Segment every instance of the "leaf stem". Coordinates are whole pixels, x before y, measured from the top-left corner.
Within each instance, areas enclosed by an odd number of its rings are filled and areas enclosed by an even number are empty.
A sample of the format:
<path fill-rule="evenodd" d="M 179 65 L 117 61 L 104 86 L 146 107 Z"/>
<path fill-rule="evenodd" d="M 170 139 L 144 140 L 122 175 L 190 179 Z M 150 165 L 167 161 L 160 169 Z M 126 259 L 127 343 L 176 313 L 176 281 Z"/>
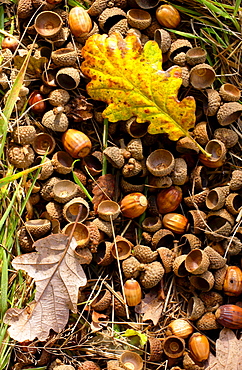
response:
<path fill-rule="evenodd" d="M 104 120 L 103 138 L 103 149 L 104 151 L 107 147 L 108 133 L 108 120 L 106 117 Z M 107 159 L 105 155 L 103 156 L 102 167 L 102 175 L 106 175 L 107 173 Z"/>

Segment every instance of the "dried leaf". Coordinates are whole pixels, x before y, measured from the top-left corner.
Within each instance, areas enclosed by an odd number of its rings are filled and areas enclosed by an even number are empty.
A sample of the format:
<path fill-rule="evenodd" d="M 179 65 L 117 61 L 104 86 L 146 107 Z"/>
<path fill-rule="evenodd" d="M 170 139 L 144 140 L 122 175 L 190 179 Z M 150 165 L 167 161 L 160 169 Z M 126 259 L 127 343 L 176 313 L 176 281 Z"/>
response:
<path fill-rule="evenodd" d="M 86 98 L 81 95 L 71 100 L 65 107 L 66 113 L 68 118 L 72 119 L 75 122 L 80 122 L 84 121 L 93 117 L 93 112 L 92 114 L 93 106 L 91 103 L 87 102 Z"/>
<path fill-rule="evenodd" d="M 143 320 L 143 322 L 148 320 L 152 321 L 154 325 L 158 325 L 157 324 L 161 316 L 163 309 L 163 302 L 159 299 L 157 298 L 157 294 L 153 292 L 149 292 L 151 293 L 146 294 L 144 298 L 145 299 L 142 299 L 141 303 L 135 307 L 135 312 L 140 313 L 144 313 Z"/>
<path fill-rule="evenodd" d="M 92 188 L 92 192 L 94 195 L 92 202 L 94 205 L 94 210 L 96 214 L 98 206 L 103 200 L 112 199 L 114 195 L 115 187 L 115 180 L 114 176 L 110 174 L 106 174 L 99 177 L 93 189 Z"/>
<path fill-rule="evenodd" d="M 23 309 L 11 308 L 7 311 L 3 321 L 11 326 L 8 330 L 9 334 L 12 338 L 21 342 L 28 340 L 33 341 L 36 337 L 41 341 L 46 340 L 51 329 L 58 333 L 64 328 L 68 321 L 70 308 L 73 312 L 77 312 L 78 288 L 86 285 L 87 280 L 75 250 L 77 245 L 74 237 L 67 248 L 68 236 L 61 234 L 54 234 L 44 238 L 40 239 L 34 243 L 35 248 L 37 252 L 21 255 L 15 258 L 12 262 L 13 267 L 18 270 L 24 270 L 35 280 L 36 286 L 35 300 L 28 306 Z"/>
<path fill-rule="evenodd" d="M 37 78 L 39 78 L 41 75 L 45 67 L 48 62 L 48 59 L 45 57 L 35 58 L 37 57 L 30 56 L 30 58 L 27 69 L 27 73 L 31 75 L 33 75 Z M 18 55 L 14 57 L 14 62 L 15 68 L 20 69 L 25 59 L 25 56 L 20 56 Z"/>
<path fill-rule="evenodd" d="M 107 322 L 109 319 L 110 318 L 106 315 L 101 313 L 99 313 L 93 310 L 92 315 L 91 330 L 94 332 L 98 331 L 103 329 L 104 326 L 107 326 Z M 105 322 L 106 323 L 102 323 L 102 318 Z"/>
<path fill-rule="evenodd" d="M 214 358 L 209 361 L 208 366 L 206 370 L 242 370 L 242 341 L 237 339 L 235 333 L 229 329 L 225 328 L 220 331 L 220 335 L 216 342 L 216 362 Z"/>
<path fill-rule="evenodd" d="M 182 83 L 181 74 L 181 68 L 175 65 L 166 71 L 162 71 L 162 54 L 156 41 L 148 41 L 145 45 L 143 49 L 137 36 L 133 34 L 129 34 L 124 40 L 120 33 L 113 33 L 111 36 L 96 34 L 89 38 L 82 50 L 82 54 L 85 59 L 81 66 L 82 72 L 92 79 L 87 86 L 87 90 L 90 96 L 94 99 L 103 101 L 109 104 L 103 113 L 103 117 L 107 118 L 111 122 L 116 122 L 120 120 L 127 120 L 133 116 L 137 116 L 137 122 L 141 123 L 149 121 L 150 123 L 148 130 L 149 134 L 155 134 L 163 132 L 168 133 L 170 140 L 177 140 L 183 136 L 189 136 L 188 130 L 194 126 L 195 122 L 195 99 L 189 95 L 180 102 L 177 97 L 178 91 Z"/>

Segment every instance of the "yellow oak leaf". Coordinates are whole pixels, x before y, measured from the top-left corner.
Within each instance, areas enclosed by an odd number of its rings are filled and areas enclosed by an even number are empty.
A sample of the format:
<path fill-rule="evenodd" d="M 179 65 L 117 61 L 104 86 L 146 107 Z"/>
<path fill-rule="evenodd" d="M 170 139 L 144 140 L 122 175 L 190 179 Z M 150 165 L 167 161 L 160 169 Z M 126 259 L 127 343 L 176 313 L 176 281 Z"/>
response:
<path fill-rule="evenodd" d="M 155 41 L 148 41 L 143 48 L 137 36 L 133 34 L 128 35 L 125 39 L 118 33 L 113 33 L 111 36 L 96 34 L 89 38 L 82 50 L 82 54 L 85 59 L 81 67 L 83 73 L 92 79 L 87 85 L 87 92 L 93 99 L 103 101 L 108 103 L 108 107 L 103 111 L 103 116 L 111 122 L 116 122 L 120 120 L 127 120 L 135 115 L 138 123 L 149 122 L 148 132 L 152 134 L 163 133 L 168 133 L 170 140 L 177 140 L 183 136 L 190 136 L 188 130 L 194 126 L 195 122 L 195 110 L 196 106 L 194 98 L 189 96 L 180 101 L 177 98 L 178 91 L 182 83 L 181 70 L 180 66 L 174 66 L 166 71 L 162 71 L 162 53 Z"/>

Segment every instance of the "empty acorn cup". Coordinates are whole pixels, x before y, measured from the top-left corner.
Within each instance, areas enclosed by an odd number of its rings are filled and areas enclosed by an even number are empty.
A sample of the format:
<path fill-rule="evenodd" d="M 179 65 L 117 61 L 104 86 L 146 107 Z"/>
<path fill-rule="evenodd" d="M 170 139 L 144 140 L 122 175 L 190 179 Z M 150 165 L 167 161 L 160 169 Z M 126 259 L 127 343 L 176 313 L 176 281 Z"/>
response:
<path fill-rule="evenodd" d="M 83 224 L 77 221 L 73 235 L 77 243 L 78 247 L 84 248 L 89 242 L 90 237 L 89 235 L 89 231 L 86 225 Z M 67 235 L 70 236 L 75 223 L 73 223 L 75 222 L 67 224 L 62 230 L 62 234 L 63 233 Z"/>
<path fill-rule="evenodd" d="M 111 252 L 112 247 L 112 243 L 107 241 L 102 241 L 98 244 L 97 249 L 97 251 L 95 257 L 95 261 L 96 261 L 98 265 L 105 266 L 106 266 L 112 263 L 114 259 L 114 258 Z"/>
<path fill-rule="evenodd" d="M 174 335 L 166 338 L 165 339 L 163 342 L 163 349 L 165 354 L 170 358 L 177 358 L 181 357 L 185 350 L 185 343 L 184 339 Z"/>
<path fill-rule="evenodd" d="M 190 320 L 196 320 L 200 318 L 204 313 L 205 311 L 205 307 L 203 301 L 199 298 L 195 296 L 192 296 L 188 302 L 187 311 L 187 318 Z"/>
<path fill-rule="evenodd" d="M 141 370 L 143 367 L 143 360 L 140 355 L 134 352 L 130 351 L 124 351 L 120 357 L 119 361 L 122 367 L 126 369 L 127 370 Z"/>
<path fill-rule="evenodd" d="M 222 187 L 218 187 L 214 189 L 211 189 L 207 195 L 206 200 L 206 205 L 208 209 L 213 210 L 217 210 L 223 207 L 226 199 L 229 194 L 229 186 L 226 186 Z"/>
<path fill-rule="evenodd" d="M 171 45 L 171 37 L 169 33 L 166 30 L 162 29 L 156 29 L 154 33 L 154 42 L 155 40 L 158 44 L 162 52 L 162 53 L 166 53 L 169 49 Z"/>
<path fill-rule="evenodd" d="M 69 180 L 61 180 L 55 184 L 52 190 L 53 192 L 55 202 L 56 201 L 60 203 L 65 203 L 69 201 L 76 196 L 77 196 L 78 192 L 78 188 L 76 184 L 73 182 Z"/>
<path fill-rule="evenodd" d="M 152 18 L 151 17 L 150 13 L 144 10 L 140 9 L 130 9 L 127 13 L 127 19 L 130 26 L 138 29 L 142 30 L 148 27 L 151 23 Z"/>
<path fill-rule="evenodd" d="M 34 25 L 37 33 L 41 36 L 43 37 L 50 38 L 56 35 L 60 30 L 63 24 L 61 17 L 56 13 L 51 11 L 43 11 L 36 16 Z"/>
<path fill-rule="evenodd" d="M 118 203 L 115 202 L 110 200 L 103 200 L 98 206 L 97 212 L 98 212 L 99 217 L 106 221 L 114 220 L 119 216 L 120 212 L 120 208 L 118 204 Z"/>
<path fill-rule="evenodd" d="M 63 214 L 65 219 L 70 222 L 75 222 L 77 216 L 80 210 L 81 210 L 79 220 L 79 222 L 83 222 L 88 217 L 89 211 L 89 206 L 87 202 L 81 197 L 76 197 L 78 198 L 75 198 L 66 203 L 63 208 Z"/>
<path fill-rule="evenodd" d="M 206 50 L 200 47 L 196 47 L 189 49 L 186 53 L 186 60 L 188 64 L 193 66 L 197 64 L 201 64 L 205 62 L 207 57 L 207 53 Z"/>
<path fill-rule="evenodd" d="M 190 70 L 190 82 L 193 87 L 197 89 L 204 89 L 208 87 L 214 82 L 215 78 L 215 72 L 213 68 L 208 64 L 204 63 L 200 64 L 198 64 Z"/>
<path fill-rule="evenodd" d="M 197 289 L 206 292 L 212 289 L 214 284 L 214 278 L 213 274 L 209 271 L 207 271 L 200 275 L 193 275 L 189 277 L 190 283 Z"/>
<path fill-rule="evenodd" d="M 208 255 L 202 250 L 200 249 L 194 249 L 190 251 L 186 258 L 185 262 L 185 266 L 187 271 L 193 274 L 201 274 L 207 270 L 209 266 L 210 262 Z"/>
<path fill-rule="evenodd" d="M 136 121 L 136 117 L 133 117 L 126 121 L 125 126 L 125 132 L 126 130 L 128 134 L 134 138 L 139 138 L 144 136 L 147 132 L 148 126 L 149 126 L 149 122 L 139 123 Z"/>
<path fill-rule="evenodd" d="M 80 82 L 80 73 L 76 68 L 70 67 L 64 67 L 66 68 L 62 68 L 57 72 L 56 76 L 56 80 L 59 86 L 64 89 L 69 90 L 75 89 L 79 84 Z"/>
<path fill-rule="evenodd" d="M 240 100 L 241 94 L 240 90 L 235 85 L 228 83 L 226 83 L 222 85 L 219 90 L 219 93 L 223 100 L 226 101 L 231 102 Z"/>
<path fill-rule="evenodd" d="M 133 244 L 128 240 L 127 239 L 120 236 L 115 237 L 115 241 L 112 246 L 111 252 L 114 258 L 116 259 L 123 260 L 129 257 L 131 253 L 131 250 L 133 246 Z M 116 250 L 117 248 L 117 252 Z"/>
<path fill-rule="evenodd" d="M 68 66 L 68 67 L 72 66 L 76 63 L 77 57 L 77 53 L 74 49 L 70 48 L 62 48 L 60 49 L 55 50 L 51 53 L 51 57 L 52 59 L 54 64 L 58 66 Z"/>
<path fill-rule="evenodd" d="M 57 173 L 65 174 L 69 173 L 72 171 L 72 167 L 73 159 L 67 152 L 63 151 L 58 151 L 53 155 L 52 159 L 52 163 L 54 167 L 55 171 L 59 172 Z"/>
<path fill-rule="evenodd" d="M 200 162 L 206 166 L 207 167 L 212 168 L 216 168 L 220 167 L 224 164 L 226 157 L 226 153 L 227 151 L 225 146 L 223 142 L 219 140 L 215 139 L 209 141 L 206 145 L 205 150 L 206 151 L 210 154 L 211 154 L 211 158 L 204 155 L 206 154 L 200 153 L 199 158 Z"/>
<path fill-rule="evenodd" d="M 109 290 L 105 289 L 104 291 L 103 289 L 93 301 L 91 304 L 91 307 L 96 311 L 103 311 L 107 309 L 110 306 L 112 297 L 111 292 L 110 294 Z"/>
<path fill-rule="evenodd" d="M 163 149 L 158 149 L 154 151 L 148 156 L 148 157 L 146 161 L 146 165 L 150 173 L 154 175 L 155 176 L 165 176 L 169 174 L 170 174 L 174 167 L 175 163 L 174 157 L 170 151 Z"/>
<path fill-rule="evenodd" d="M 37 134 L 34 139 L 32 145 L 33 148 L 36 153 L 40 155 L 45 155 L 45 154 L 49 155 L 50 154 L 54 151 L 56 143 L 55 140 L 52 135 L 42 132 L 38 134 Z"/>

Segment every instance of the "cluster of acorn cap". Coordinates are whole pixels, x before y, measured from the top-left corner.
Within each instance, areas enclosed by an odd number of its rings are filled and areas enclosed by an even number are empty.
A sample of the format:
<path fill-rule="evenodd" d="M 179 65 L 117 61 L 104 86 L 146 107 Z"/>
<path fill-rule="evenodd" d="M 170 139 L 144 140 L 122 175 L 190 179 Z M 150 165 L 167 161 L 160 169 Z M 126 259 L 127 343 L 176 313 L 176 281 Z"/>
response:
<path fill-rule="evenodd" d="M 242 170 L 233 169 L 226 183 L 211 189 L 209 170 L 215 172 L 225 164 L 229 150 L 238 144 L 238 134 L 233 130 L 226 127 L 237 120 L 241 114 L 240 91 L 236 86 L 226 83 L 218 91 L 210 87 L 215 80 L 215 71 L 206 61 L 206 50 L 199 47 L 194 48 L 188 40 L 175 39 L 162 27 L 175 28 L 180 22 L 180 15 L 172 5 L 159 5 L 157 1 L 95 0 L 87 11 L 75 6 L 68 15 L 62 8 L 62 1 L 20 0 L 18 4 L 18 16 L 21 26 L 30 34 L 38 34 L 37 44 L 44 42 L 44 47 L 35 46 L 33 53 L 35 58 L 45 57 L 52 65 L 40 77 L 40 86 L 29 94 L 32 81 L 27 77 L 20 92 L 17 108 L 20 112 L 27 101 L 36 120 L 30 117 L 15 127 L 11 133 L 11 142 L 7 153 L 9 162 L 17 168 L 27 168 L 41 163 L 46 152 L 45 164 L 42 168 L 27 205 L 28 218 L 18 232 L 19 243 L 23 252 L 33 251 L 33 242 L 51 232 L 62 232 L 70 234 L 77 214 L 77 209 L 81 209 L 79 221 L 74 233 L 78 246 L 77 253 L 83 257 L 83 264 L 89 264 L 93 259 L 100 266 L 107 266 L 119 259 L 125 280 L 124 288 L 125 298 L 118 290 L 114 299 L 115 315 L 126 317 L 125 300 L 130 308 L 140 303 L 143 291 L 153 288 L 168 274 L 174 274 L 177 287 L 189 293 L 190 297 L 187 307 L 187 319 L 192 321 L 199 331 L 218 330 L 221 325 L 234 329 L 242 328 L 242 310 L 236 301 L 242 292 L 242 275 L 240 267 L 226 264 L 242 251 L 241 229 L 234 226 L 241 216 Z M 117 30 L 125 36 L 129 32 L 135 32 L 143 44 L 150 39 L 156 39 L 163 53 L 163 57 L 168 66 L 178 64 L 182 70 L 183 88 L 191 86 L 203 95 L 202 119 L 198 116 L 196 126 L 190 135 L 211 154 L 210 158 L 204 156 L 190 138 L 179 139 L 173 152 L 168 150 L 165 145 L 151 152 L 147 149 L 158 139 L 147 134 L 148 124 L 138 124 L 134 118 L 118 124 L 127 141 L 121 140 L 101 151 L 93 150 L 91 141 L 86 132 L 68 128 L 74 123 L 73 108 L 81 114 L 80 122 L 93 117 L 93 106 L 82 97 L 74 103 L 73 94 L 80 85 L 86 81 L 79 68 L 82 47 L 89 36 L 98 32 L 110 34 Z M 186 346 L 185 339 L 193 333 L 193 326 L 186 320 L 171 322 L 165 339 L 149 338 L 150 361 L 159 362 L 164 355 L 171 359 L 182 359 L 183 369 L 203 369 L 202 361 L 209 355 L 209 342 L 204 334 L 194 333 Z M 113 168 L 122 172 L 120 184 L 124 196 L 119 203 L 107 199 L 99 204 L 95 218 L 82 188 L 69 179 L 74 158 L 82 158 L 82 169 L 74 169 L 75 174 L 83 185 L 87 184 L 85 168 L 95 177 L 101 174 L 103 153 Z M 116 233 L 119 217 L 135 219 L 146 211 L 147 216 L 142 223 L 143 237 L 141 244 L 135 245 L 127 235 L 113 237 L 112 221 Z M 6 37 L 1 52 L 3 59 L 0 75 L 0 86 L 7 91 L 18 71 L 9 69 L 14 51 L 19 44 L 15 38 Z M 115 363 L 109 361 L 107 369 L 122 368 L 140 370 L 144 363 L 132 351 Z M 112 299 L 111 292 L 107 289 L 100 292 L 91 305 L 93 310 L 102 312 L 109 309 Z M 35 218 L 33 210 L 43 200 L 46 208 L 39 219 Z M 148 200 L 143 193 L 145 187 L 144 180 L 147 175 L 150 194 Z M 210 116 L 215 120 L 216 129 L 211 135 L 211 125 L 207 122 Z M 116 124 L 110 126 L 110 133 L 115 136 L 118 130 Z M 193 154 L 200 161 L 189 168 Z M 190 194 L 183 195 L 182 187 L 189 188 Z M 34 25 L 27 23 L 35 12 Z M 187 210 L 186 217 L 182 214 L 180 204 Z M 74 36 L 75 43 L 70 41 L 70 33 Z M 31 186 L 31 182 L 26 182 L 26 190 Z M 20 56 L 27 50 L 21 50 Z"/>

